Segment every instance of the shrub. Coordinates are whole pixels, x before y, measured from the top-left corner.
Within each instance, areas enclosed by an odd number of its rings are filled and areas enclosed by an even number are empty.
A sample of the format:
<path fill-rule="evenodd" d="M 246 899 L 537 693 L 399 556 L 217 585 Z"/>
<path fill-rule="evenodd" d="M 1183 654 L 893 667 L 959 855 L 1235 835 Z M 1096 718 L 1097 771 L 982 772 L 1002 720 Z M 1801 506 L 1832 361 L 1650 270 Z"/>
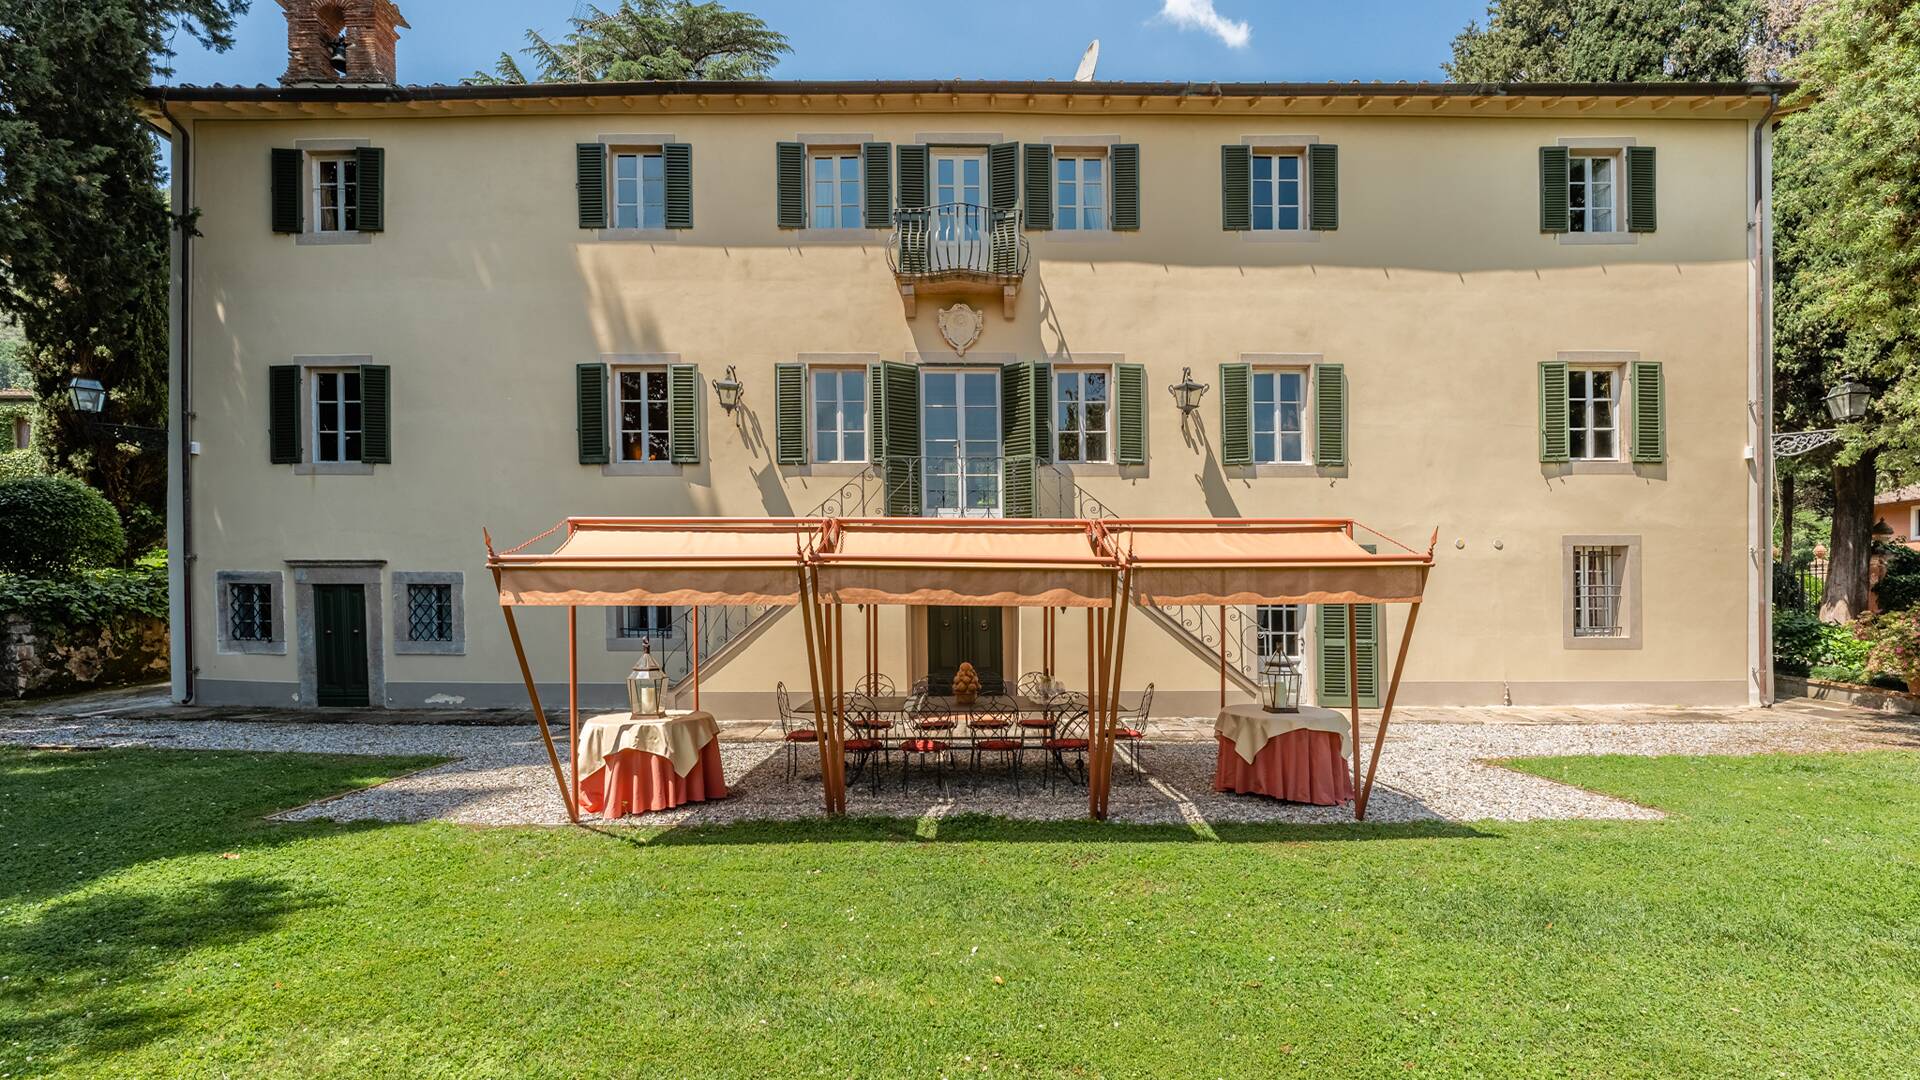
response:
<path fill-rule="evenodd" d="M 1914 607 L 1920 600 L 1920 552 L 1901 544 L 1876 542 L 1873 548 L 1886 559 L 1886 574 L 1874 588 L 1879 605 L 1883 611 L 1903 611 Z"/>
<path fill-rule="evenodd" d="M 38 453 L 30 448 L 23 449 L 0 451 L 0 481 L 39 476 L 45 471 Z"/>
<path fill-rule="evenodd" d="M 1776 670 L 1789 674 L 1808 675 L 1811 668 L 1822 662 L 1824 650 L 1824 626 L 1813 613 L 1793 607 L 1777 609 L 1773 622 L 1773 639 Z"/>
<path fill-rule="evenodd" d="M 1867 640 L 1868 649 L 1865 667 L 1875 675 L 1895 675 L 1911 686 L 1920 681 L 1920 611 L 1887 612 L 1861 621 L 1859 631 Z"/>
<path fill-rule="evenodd" d="M 0 570 L 32 574 L 65 573 L 84 567 L 107 565 L 119 560 L 127 544 L 118 514 L 102 495 L 71 477 L 41 476 L 0 480 Z"/>
<path fill-rule="evenodd" d="M 144 556 L 134 568 L 88 570 L 60 578 L 42 578 L 0 574 L 0 614 L 19 613 L 41 624 L 72 627 L 109 625 L 122 616 L 142 616 L 164 619 L 168 614 L 168 577 L 164 558 L 155 561 Z"/>

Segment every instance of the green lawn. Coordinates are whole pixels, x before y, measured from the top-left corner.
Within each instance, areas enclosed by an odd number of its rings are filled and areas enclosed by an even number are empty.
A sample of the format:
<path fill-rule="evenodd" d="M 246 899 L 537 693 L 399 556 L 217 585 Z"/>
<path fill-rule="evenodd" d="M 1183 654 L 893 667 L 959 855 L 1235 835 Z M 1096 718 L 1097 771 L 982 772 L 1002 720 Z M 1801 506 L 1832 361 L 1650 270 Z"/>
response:
<path fill-rule="evenodd" d="M 1666 822 L 1451 826 L 1157 828 L 964 820 L 777 824 L 667 833 L 266 824 L 261 814 L 417 767 L 418 761 L 157 751 L 0 753 L 0 1074 L 825 1075 L 1385 1076 L 1913 1076 L 1920 1067 L 1920 754 L 1527 761 L 1526 769 L 1668 809 Z"/>

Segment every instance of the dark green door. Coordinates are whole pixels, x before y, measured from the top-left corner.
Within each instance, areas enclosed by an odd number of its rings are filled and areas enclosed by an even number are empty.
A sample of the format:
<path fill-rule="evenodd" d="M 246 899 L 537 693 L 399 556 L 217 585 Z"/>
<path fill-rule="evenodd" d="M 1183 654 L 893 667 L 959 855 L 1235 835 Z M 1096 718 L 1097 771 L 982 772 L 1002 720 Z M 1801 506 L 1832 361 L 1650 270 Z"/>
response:
<path fill-rule="evenodd" d="M 325 707 L 366 707 L 370 705 L 364 585 L 313 585 L 315 617 L 316 679 L 318 705 Z"/>
<path fill-rule="evenodd" d="M 948 607 L 934 606 L 928 608 L 928 673 L 930 690 L 935 693 L 950 693 L 952 678 L 960 663 L 969 661 L 982 676 L 982 689 L 987 692 L 999 692 L 1002 687 L 992 677 L 1005 675 L 999 671 L 1002 654 L 1002 609 L 995 607 Z"/>

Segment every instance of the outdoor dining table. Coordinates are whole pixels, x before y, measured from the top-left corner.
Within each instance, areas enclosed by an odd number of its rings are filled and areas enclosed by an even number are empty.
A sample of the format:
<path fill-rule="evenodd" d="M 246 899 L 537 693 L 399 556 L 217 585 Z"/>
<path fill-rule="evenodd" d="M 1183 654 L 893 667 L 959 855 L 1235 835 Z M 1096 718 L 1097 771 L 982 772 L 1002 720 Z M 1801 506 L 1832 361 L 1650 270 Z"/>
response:
<path fill-rule="evenodd" d="M 960 715 L 1003 708 L 1009 697 L 981 694 L 974 701 L 963 704 L 951 695 L 892 695 L 867 698 L 879 713 L 903 713 Z M 1010 697 L 1014 705 L 1021 713 L 1053 713 L 1084 706 L 1075 699 L 1065 695 L 1046 698 L 1033 698 L 1022 695 Z M 814 713 L 814 702 L 809 698 L 794 708 L 796 712 L 810 714 Z"/>
<path fill-rule="evenodd" d="M 624 712 L 601 714 L 586 720 L 580 732 L 576 762 L 581 808 L 610 820 L 632 813 L 652 811 L 728 796 L 719 750 L 718 725 L 711 713 L 697 711 L 660 718 L 636 719 Z"/>
<path fill-rule="evenodd" d="M 1259 794 L 1282 800 L 1320 805 L 1337 805 L 1350 800 L 1354 794 L 1346 756 L 1352 752 L 1349 720 L 1333 710 L 1302 705 L 1296 712 L 1268 712 L 1254 702 L 1222 708 L 1215 722 L 1218 751 L 1214 791 Z"/>

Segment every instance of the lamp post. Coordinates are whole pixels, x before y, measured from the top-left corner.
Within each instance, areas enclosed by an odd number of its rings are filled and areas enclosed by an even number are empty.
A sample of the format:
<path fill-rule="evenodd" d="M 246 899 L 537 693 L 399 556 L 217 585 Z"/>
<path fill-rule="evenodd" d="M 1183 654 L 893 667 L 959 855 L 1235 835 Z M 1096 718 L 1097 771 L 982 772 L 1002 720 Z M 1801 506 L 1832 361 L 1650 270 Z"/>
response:
<path fill-rule="evenodd" d="M 1192 376 L 1190 367 L 1183 367 L 1183 380 L 1168 387 L 1184 419 L 1198 409 L 1202 397 L 1209 388 L 1208 384 L 1196 382 Z"/>
<path fill-rule="evenodd" d="M 118 440 L 136 444 L 164 443 L 167 429 L 146 426 L 108 423 L 98 419 L 106 407 L 109 393 L 99 380 L 86 377 L 73 377 L 68 384 L 69 397 L 75 412 L 81 417 L 90 431 Z"/>

